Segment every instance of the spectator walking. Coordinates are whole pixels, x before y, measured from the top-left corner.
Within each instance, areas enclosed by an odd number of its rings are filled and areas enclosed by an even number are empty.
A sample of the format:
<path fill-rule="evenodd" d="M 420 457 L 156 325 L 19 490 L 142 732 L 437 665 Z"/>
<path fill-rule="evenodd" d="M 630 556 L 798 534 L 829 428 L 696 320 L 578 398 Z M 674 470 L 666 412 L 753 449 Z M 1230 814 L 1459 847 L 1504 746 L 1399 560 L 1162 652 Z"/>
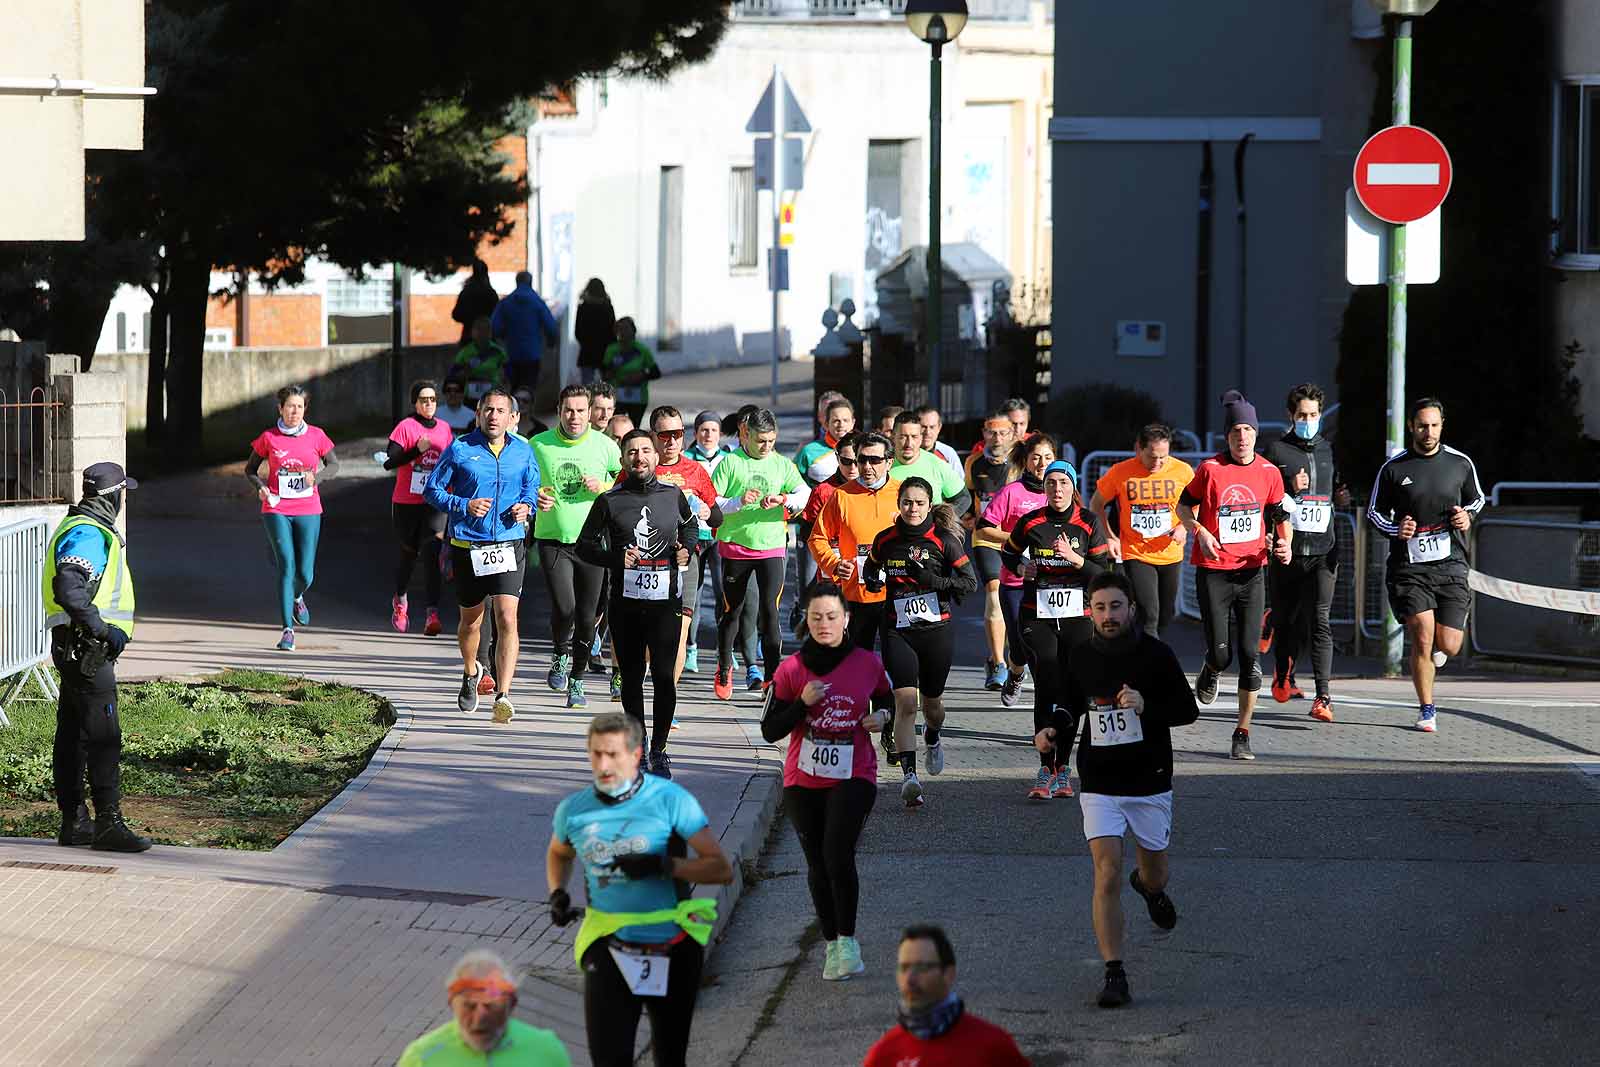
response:
<path fill-rule="evenodd" d="M 601 364 L 606 351 L 616 336 L 616 319 L 610 298 L 600 278 L 590 278 L 580 296 L 574 330 L 579 349 L 577 364 L 580 384 L 591 384 L 599 378 Z"/>
<path fill-rule="evenodd" d="M 554 1032 L 531 1026 L 511 1017 L 518 1000 L 515 982 L 507 965 L 491 952 L 480 950 L 467 953 L 453 968 L 447 980 L 447 1000 L 454 1018 L 412 1042 L 398 1060 L 398 1067 L 453 1067 L 457 1065 L 493 1063 L 516 1067 L 570 1067 L 570 1057 Z"/>
<path fill-rule="evenodd" d="M 490 280 L 487 266 L 481 259 L 474 259 L 470 278 L 463 284 L 452 311 L 452 319 L 462 325 L 460 342 L 464 344 L 470 339 L 472 326 L 478 317 L 492 315 L 500 299 Z"/>
<path fill-rule="evenodd" d="M 547 305 L 533 287 L 531 273 L 520 270 L 516 275 L 515 289 L 496 306 L 491 317 L 493 336 L 503 343 L 509 355 L 510 382 L 512 389 L 526 388 L 536 393 L 545 345 L 556 346 L 559 340 L 559 332 L 555 319 Z"/>
<path fill-rule="evenodd" d="M 601 364 L 601 377 L 615 388 L 619 413 L 628 415 L 636 426 L 641 423 L 648 405 L 649 393 L 648 381 L 661 378 L 661 372 L 651 349 L 638 341 L 636 325 L 630 316 L 616 321 L 616 341 L 606 348 Z"/>

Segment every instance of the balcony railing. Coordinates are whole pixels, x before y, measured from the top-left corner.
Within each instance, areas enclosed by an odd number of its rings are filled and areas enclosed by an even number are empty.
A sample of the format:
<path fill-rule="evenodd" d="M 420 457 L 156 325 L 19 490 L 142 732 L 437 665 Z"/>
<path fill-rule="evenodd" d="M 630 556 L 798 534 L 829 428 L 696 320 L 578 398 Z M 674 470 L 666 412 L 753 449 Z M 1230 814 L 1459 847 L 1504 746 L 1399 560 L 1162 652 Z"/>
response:
<path fill-rule="evenodd" d="M 735 0 L 733 10 L 736 17 L 753 18 L 844 18 L 860 16 L 888 18 L 903 16 L 907 0 Z M 1027 21 L 1031 16 L 1032 0 L 968 0 L 969 13 L 974 20 Z M 1045 0 L 1046 15 L 1053 19 L 1055 5 L 1054 0 Z"/>

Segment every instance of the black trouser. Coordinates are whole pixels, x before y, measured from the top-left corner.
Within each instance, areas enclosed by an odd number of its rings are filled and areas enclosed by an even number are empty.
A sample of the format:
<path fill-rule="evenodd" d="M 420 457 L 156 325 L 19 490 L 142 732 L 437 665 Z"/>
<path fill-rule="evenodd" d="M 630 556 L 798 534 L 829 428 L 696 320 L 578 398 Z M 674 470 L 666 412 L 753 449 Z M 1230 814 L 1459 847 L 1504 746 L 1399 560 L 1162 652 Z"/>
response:
<path fill-rule="evenodd" d="M 1065 619 L 1040 619 L 1025 610 L 1019 621 L 1029 652 L 1029 662 L 1034 674 L 1034 734 L 1052 723 L 1054 708 L 1063 701 L 1063 678 L 1070 650 L 1091 636 L 1091 620 L 1082 616 Z M 1054 751 L 1040 754 L 1041 765 L 1054 771 L 1068 764 L 1073 738 L 1057 736 Z"/>
<path fill-rule="evenodd" d="M 704 951 L 700 944 L 687 936 L 670 948 L 667 994 L 661 997 L 640 997 L 631 991 L 613 959 L 606 937 L 595 942 L 583 955 L 585 1023 L 591 1061 L 594 1067 L 632 1067 L 635 1061 L 635 1046 L 641 1009 L 650 1017 L 653 1060 L 656 1067 L 685 1067 L 694 1009 L 703 971 Z"/>
<path fill-rule="evenodd" d="M 1134 590 L 1135 599 L 1141 611 L 1144 631 L 1153 637 L 1160 637 L 1175 616 L 1176 601 L 1181 573 L 1181 563 L 1157 565 L 1127 559 L 1123 565 Z"/>
<path fill-rule="evenodd" d="M 760 654 L 757 642 L 758 606 L 755 598 L 746 597 L 740 609 L 737 626 L 737 649 L 744 658 L 746 667 L 753 666 Z M 712 584 L 715 621 L 719 631 L 726 613 L 722 595 L 723 578 L 725 570 L 725 561 L 713 542 L 706 550 L 706 574 Z"/>
<path fill-rule="evenodd" d="M 1257 692 L 1262 684 L 1258 653 L 1265 598 L 1265 576 L 1262 568 L 1254 567 L 1227 571 L 1201 567 L 1196 569 L 1197 589 L 1202 625 L 1206 643 L 1206 663 L 1218 675 L 1226 670 L 1236 655 L 1239 662 L 1239 689 L 1245 692 Z"/>
<path fill-rule="evenodd" d="M 856 846 L 876 798 L 876 783 L 860 778 L 851 778 L 826 788 L 790 786 L 784 788 L 784 811 L 795 828 L 807 861 L 807 880 L 823 938 L 829 942 L 841 936 L 855 936 L 859 896 L 859 881 L 856 864 Z"/>
<path fill-rule="evenodd" d="M 438 559 L 443 542 L 434 534 L 444 526 L 444 516 L 426 504 L 392 503 L 393 524 L 401 546 L 394 576 L 394 596 L 406 595 L 414 568 L 420 554 L 423 564 L 424 580 L 428 607 L 437 608 L 442 596 L 442 577 Z"/>
<path fill-rule="evenodd" d="M 75 812 L 84 799 L 84 781 L 86 772 L 96 815 L 119 806 L 121 737 L 114 667 L 109 661 L 90 679 L 83 678 L 76 661 L 67 660 L 62 649 L 54 648 L 53 658 L 61 679 L 53 753 L 53 776 L 59 809 L 65 813 Z"/>
<path fill-rule="evenodd" d="M 596 614 L 600 604 L 605 569 L 583 562 L 577 555 L 573 545 L 549 539 L 538 539 L 540 565 L 545 577 L 551 601 L 551 629 L 555 655 L 570 653 L 572 660 L 570 678 L 580 678 L 587 671 L 594 635 Z"/>
<path fill-rule="evenodd" d="M 1291 671 L 1290 660 L 1300 661 L 1300 649 L 1310 644 L 1317 695 L 1328 696 L 1333 654 L 1333 643 L 1330 614 L 1337 579 L 1338 561 L 1332 551 L 1322 556 L 1296 557 L 1287 565 L 1275 561 L 1270 565 L 1271 601 L 1273 605 L 1274 653 L 1277 673 L 1283 675 Z"/>
<path fill-rule="evenodd" d="M 1006 632 L 1008 652 L 1011 658 L 1020 668 L 1029 665 L 1029 650 L 1020 619 L 1021 605 L 1024 589 L 1020 586 L 1007 586 L 1002 584 L 999 591 L 1002 617 Z"/>
<path fill-rule="evenodd" d="M 867 603 L 850 601 L 846 603 L 850 614 L 848 629 L 848 637 L 854 645 L 866 651 L 873 651 L 875 643 L 881 629 L 886 605 L 886 601 Z"/>
<path fill-rule="evenodd" d="M 643 685 L 647 651 L 653 687 L 653 751 L 665 750 L 675 712 L 676 688 L 673 677 L 682 617 L 681 605 L 678 600 L 640 601 L 613 596 L 609 602 L 607 614 L 621 677 L 622 704 L 624 712 L 645 726 Z"/>
<path fill-rule="evenodd" d="M 731 668 L 733 646 L 741 608 L 747 599 L 748 586 L 753 575 L 757 587 L 759 628 L 762 659 L 766 678 L 772 679 L 781 658 L 782 640 L 777 610 L 783 593 L 786 565 L 785 556 L 748 559 L 724 557 L 721 593 L 725 613 L 719 627 L 718 670 Z"/>

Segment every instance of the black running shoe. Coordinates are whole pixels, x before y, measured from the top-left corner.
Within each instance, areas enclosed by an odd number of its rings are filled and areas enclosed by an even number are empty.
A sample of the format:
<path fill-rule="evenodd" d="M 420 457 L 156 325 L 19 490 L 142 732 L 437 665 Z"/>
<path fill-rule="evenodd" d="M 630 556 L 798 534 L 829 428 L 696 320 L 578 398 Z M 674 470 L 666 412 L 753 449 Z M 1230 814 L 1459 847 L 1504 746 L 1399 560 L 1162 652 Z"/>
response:
<path fill-rule="evenodd" d="M 1204 705 L 1209 705 L 1213 703 L 1217 696 L 1219 681 L 1219 674 L 1211 669 L 1209 664 L 1203 664 L 1195 683 L 1195 695 L 1198 702 Z"/>
<path fill-rule="evenodd" d="M 1132 1000 L 1125 971 L 1121 968 L 1113 969 L 1107 968 L 1104 987 L 1098 999 L 1098 1005 L 1103 1008 L 1115 1008 L 1127 1005 Z"/>
<path fill-rule="evenodd" d="M 670 756 L 664 751 L 652 751 L 649 755 L 648 773 L 655 776 L 668 780 L 672 778 Z"/>
<path fill-rule="evenodd" d="M 1130 885 L 1146 902 L 1152 921 L 1162 930 L 1171 930 L 1176 926 L 1177 916 L 1175 906 L 1164 890 L 1152 893 L 1146 891 L 1140 878 L 1139 872 L 1136 868 L 1130 875 Z"/>
<path fill-rule="evenodd" d="M 1230 757 L 1237 760 L 1254 760 L 1255 758 L 1250 745 L 1248 732 L 1237 728 L 1232 734 Z"/>

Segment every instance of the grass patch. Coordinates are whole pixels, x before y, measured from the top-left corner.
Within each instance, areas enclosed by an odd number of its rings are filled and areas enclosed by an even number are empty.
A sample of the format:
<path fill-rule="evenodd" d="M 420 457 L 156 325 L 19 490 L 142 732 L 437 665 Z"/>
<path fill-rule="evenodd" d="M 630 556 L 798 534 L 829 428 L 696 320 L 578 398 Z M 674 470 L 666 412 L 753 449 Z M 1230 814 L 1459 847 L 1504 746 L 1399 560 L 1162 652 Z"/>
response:
<path fill-rule="evenodd" d="M 131 826 L 159 843 L 262 850 L 273 848 L 360 773 L 396 718 L 390 703 L 365 691 L 262 671 L 232 670 L 200 682 L 159 681 L 119 684 L 119 712 L 123 729 L 122 808 Z M 0 836 L 54 837 L 59 824 L 51 769 L 56 708 L 42 701 L 27 701 L 7 709 L 13 727 L 0 730 Z"/>

